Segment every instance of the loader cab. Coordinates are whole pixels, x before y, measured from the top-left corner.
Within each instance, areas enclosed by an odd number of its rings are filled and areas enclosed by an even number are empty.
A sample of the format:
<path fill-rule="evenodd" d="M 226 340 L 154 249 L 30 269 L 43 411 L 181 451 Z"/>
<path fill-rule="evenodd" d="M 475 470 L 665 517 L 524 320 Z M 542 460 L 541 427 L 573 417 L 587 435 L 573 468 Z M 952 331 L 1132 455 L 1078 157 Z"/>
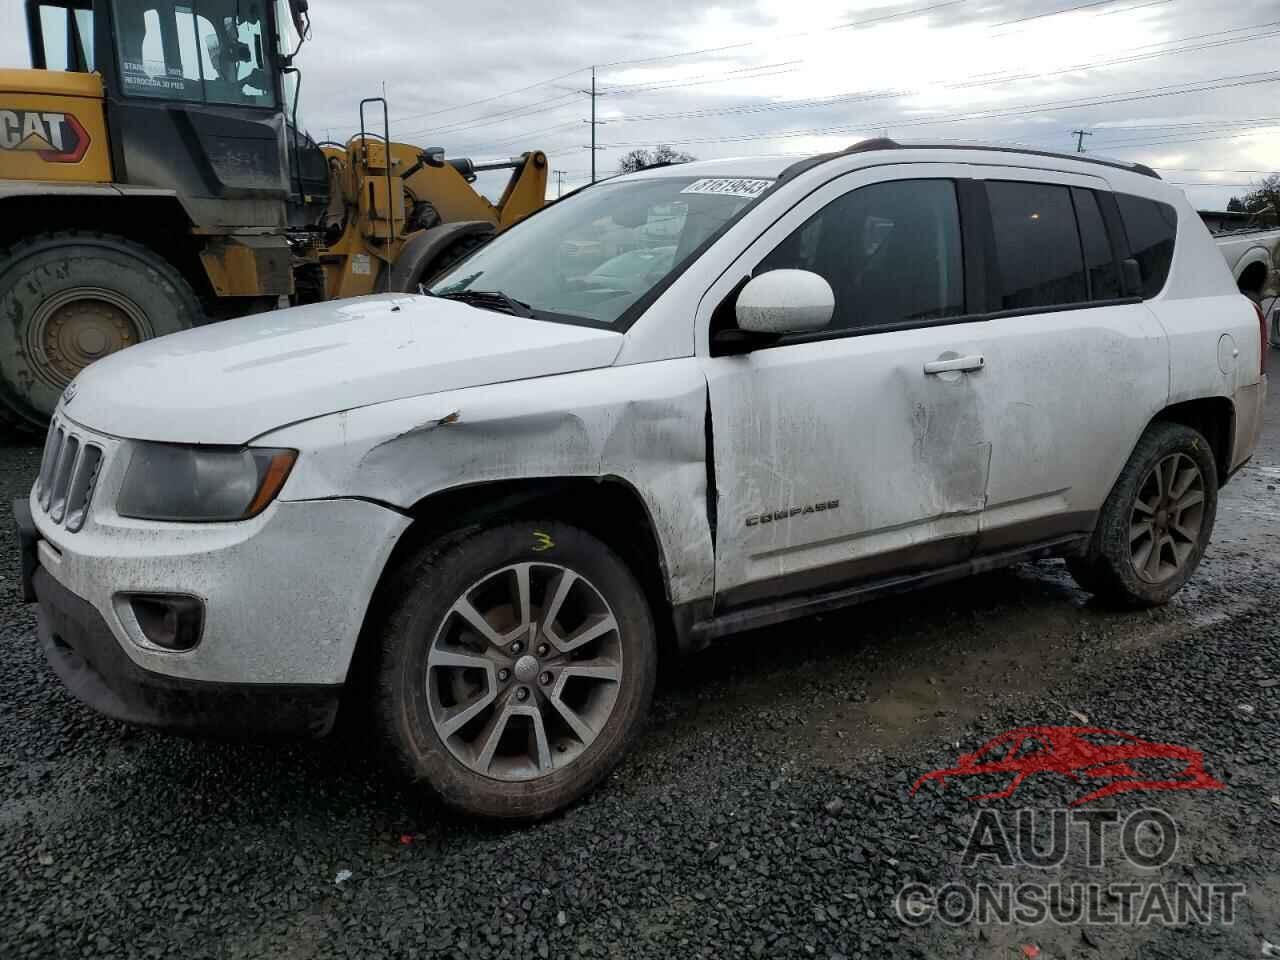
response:
<path fill-rule="evenodd" d="M 175 192 L 198 232 L 235 233 L 247 228 L 285 228 L 291 181 L 284 75 L 300 0 L 27 0 L 26 7 L 33 66 L 41 69 L 95 72 L 102 75 L 114 181 L 136 187 Z"/>

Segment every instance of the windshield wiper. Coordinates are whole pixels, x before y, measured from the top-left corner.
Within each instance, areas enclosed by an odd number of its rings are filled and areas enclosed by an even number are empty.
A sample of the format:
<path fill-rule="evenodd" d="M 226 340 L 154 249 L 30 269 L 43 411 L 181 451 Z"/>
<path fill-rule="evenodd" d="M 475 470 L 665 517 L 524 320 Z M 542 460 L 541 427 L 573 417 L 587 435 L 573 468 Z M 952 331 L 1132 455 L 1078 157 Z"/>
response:
<path fill-rule="evenodd" d="M 435 295 L 441 298 L 455 300 L 484 309 L 494 310 L 525 318 L 534 318 L 533 308 L 528 304 L 515 299 L 500 291 L 480 290 L 463 290 Z"/>

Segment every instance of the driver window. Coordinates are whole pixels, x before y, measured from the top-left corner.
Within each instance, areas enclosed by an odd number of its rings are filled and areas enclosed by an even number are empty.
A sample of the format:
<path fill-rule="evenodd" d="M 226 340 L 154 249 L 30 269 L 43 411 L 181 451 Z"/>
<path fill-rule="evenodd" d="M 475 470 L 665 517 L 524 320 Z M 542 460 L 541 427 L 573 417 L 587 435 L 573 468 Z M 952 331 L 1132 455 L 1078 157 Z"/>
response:
<path fill-rule="evenodd" d="M 163 3 L 156 0 L 117 0 L 117 20 L 124 91 L 134 96 L 234 104 L 273 105 L 274 99 L 263 47 L 264 21 L 262 7 L 265 0 L 189 0 L 177 3 Z"/>
<path fill-rule="evenodd" d="M 951 180 L 905 180 L 871 184 L 835 199 L 798 228 L 759 264 L 754 274 L 785 268 L 815 271 L 830 283 L 835 297 L 835 310 L 829 329 L 833 331 L 866 329 L 914 321 L 926 321 L 964 315 L 964 294 L 962 243 L 955 186 Z"/>

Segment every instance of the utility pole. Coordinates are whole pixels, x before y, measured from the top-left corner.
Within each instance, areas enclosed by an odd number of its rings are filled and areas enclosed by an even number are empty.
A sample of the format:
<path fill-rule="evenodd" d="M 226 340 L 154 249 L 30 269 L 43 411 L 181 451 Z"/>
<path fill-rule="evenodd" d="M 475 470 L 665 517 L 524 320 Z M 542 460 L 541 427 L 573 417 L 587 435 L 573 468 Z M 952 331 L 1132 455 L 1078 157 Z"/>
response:
<path fill-rule="evenodd" d="M 562 189 L 564 170 L 555 170 L 554 172 L 556 176 L 557 186 L 557 197 L 562 196 Z"/>
<path fill-rule="evenodd" d="M 596 67 L 592 65 L 591 72 L 592 77 L 590 90 L 579 91 L 591 97 L 590 120 L 585 122 L 589 123 L 591 130 L 591 145 L 585 148 L 591 151 L 591 183 L 596 183 L 596 153 L 604 148 L 596 146 L 596 127 L 606 122 L 596 120 L 596 98 L 602 94 L 597 93 L 596 76 Z"/>
<path fill-rule="evenodd" d="M 1077 153 L 1082 153 L 1086 152 L 1083 146 L 1083 137 L 1093 135 L 1092 133 L 1081 129 L 1071 131 L 1077 138 Z"/>

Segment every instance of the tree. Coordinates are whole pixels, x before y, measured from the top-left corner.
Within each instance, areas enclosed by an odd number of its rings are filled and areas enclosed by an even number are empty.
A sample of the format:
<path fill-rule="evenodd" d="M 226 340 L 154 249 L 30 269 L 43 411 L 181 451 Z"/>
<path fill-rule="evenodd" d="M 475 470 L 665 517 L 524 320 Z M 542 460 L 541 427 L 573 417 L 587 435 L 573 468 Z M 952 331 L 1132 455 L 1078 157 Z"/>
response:
<path fill-rule="evenodd" d="M 634 149 L 623 156 L 619 163 L 619 173 L 625 173 L 636 172 L 656 165 L 688 162 L 697 159 L 693 155 L 676 150 L 668 144 L 659 144 L 651 151 L 644 148 Z"/>
<path fill-rule="evenodd" d="M 1268 210 L 1274 215 L 1280 214 L 1280 174 L 1272 174 L 1260 180 L 1255 186 L 1243 199 L 1244 208 L 1250 213 L 1260 213 Z"/>
<path fill-rule="evenodd" d="M 1228 202 L 1226 209 L 1229 212 L 1237 212 L 1241 213 L 1246 212 L 1246 208 L 1243 202 L 1237 197 L 1231 197 Z"/>

